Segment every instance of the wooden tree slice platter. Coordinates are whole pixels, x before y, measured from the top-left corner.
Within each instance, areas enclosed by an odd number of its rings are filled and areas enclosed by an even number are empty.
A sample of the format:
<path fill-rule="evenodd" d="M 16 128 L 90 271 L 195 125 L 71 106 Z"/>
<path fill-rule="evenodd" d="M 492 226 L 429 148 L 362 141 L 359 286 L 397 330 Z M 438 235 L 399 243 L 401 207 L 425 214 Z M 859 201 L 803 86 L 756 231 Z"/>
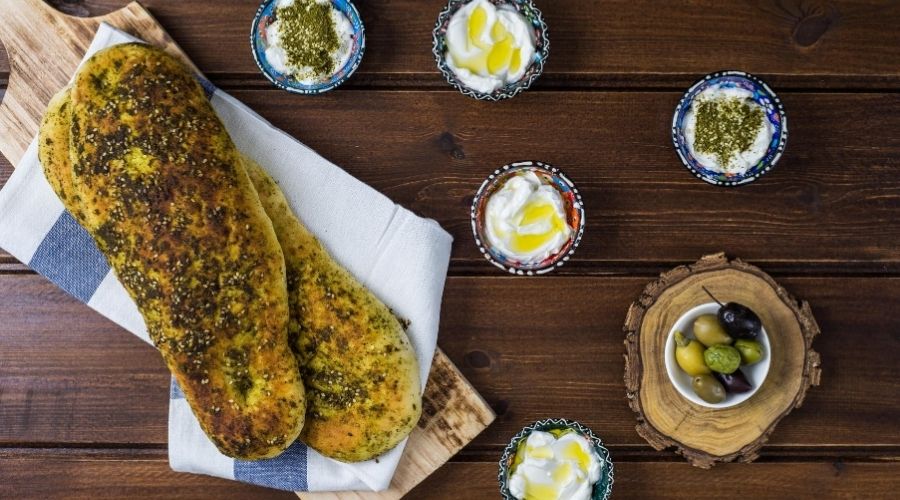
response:
<path fill-rule="evenodd" d="M 809 387 L 820 383 L 820 357 L 811 347 L 813 339 L 820 331 L 808 304 L 797 301 L 761 269 L 738 260 L 728 260 L 723 253 L 705 256 L 695 264 L 679 267 L 662 274 L 659 280 L 649 284 L 639 299 L 630 306 L 624 329 L 626 352 L 625 382 L 630 406 L 637 415 L 637 432 L 657 450 L 673 447 L 693 465 L 707 469 L 719 462 L 749 462 L 754 460 L 779 421 L 802 403 Z M 706 287 L 722 302 L 739 302 L 751 308 L 761 319 L 771 343 L 771 366 L 767 378 L 756 394 L 737 406 L 724 409 L 707 408 L 691 402 L 678 393 L 666 374 L 664 355 L 667 336 L 676 320 L 694 306 L 711 301 L 701 287 Z"/>
<path fill-rule="evenodd" d="M 52 95 L 66 85 L 90 44 L 100 23 L 105 22 L 155 45 L 162 47 L 191 64 L 185 55 L 148 11 L 135 1 L 102 17 L 78 18 L 64 15 L 40 0 L 0 0 L 0 39 L 9 55 L 11 70 L 8 87 L 0 105 L 0 151 L 15 167 L 36 134 L 40 120 Z M 447 461 L 489 425 L 495 418 L 493 411 L 441 350 L 437 348 L 423 398 L 423 415 L 410 437 L 389 489 L 381 492 L 301 493 L 302 498 L 310 500 L 341 498 L 391 500 L 400 498 Z"/>

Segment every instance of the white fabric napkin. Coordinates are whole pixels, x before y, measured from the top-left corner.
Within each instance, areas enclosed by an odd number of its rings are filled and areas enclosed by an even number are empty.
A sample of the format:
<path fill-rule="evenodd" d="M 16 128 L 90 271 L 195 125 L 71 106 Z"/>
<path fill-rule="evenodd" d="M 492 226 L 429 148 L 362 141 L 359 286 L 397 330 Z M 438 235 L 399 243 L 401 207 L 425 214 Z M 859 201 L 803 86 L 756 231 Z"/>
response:
<path fill-rule="evenodd" d="M 433 220 L 420 218 L 356 179 L 198 76 L 237 147 L 265 168 L 280 185 L 295 212 L 338 261 L 402 317 L 410 320 L 409 336 L 419 359 L 421 381 L 426 381 L 436 344 L 442 294 L 450 255 L 452 237 Z M 145 325 L 136 307 L 88 235 L 65 210 L 45 179 L 38 161 L 35 138 L 0 194 L 0 246 L 100 313 L 149 343 Z M 205 474 L 292 491 L 386 490 L 400 458 L 405 442 L 376 460 L 350 465 L 325 458 L 299 442 L 279 457 L 255 462 L 236 460 L 220 454 L 204 434 L 177 386 L 172 384 L 169 415 L 169 460 L 173 470 Z M 104 47 L 136 40 L 123 32 L 102 23 L 84 59 Z"/>

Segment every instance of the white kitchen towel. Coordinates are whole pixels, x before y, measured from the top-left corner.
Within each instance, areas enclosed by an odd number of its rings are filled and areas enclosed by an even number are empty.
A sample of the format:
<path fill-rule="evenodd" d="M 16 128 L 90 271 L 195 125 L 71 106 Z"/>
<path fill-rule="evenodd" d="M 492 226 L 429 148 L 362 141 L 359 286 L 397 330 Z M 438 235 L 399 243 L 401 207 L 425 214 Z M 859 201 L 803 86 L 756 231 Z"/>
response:
<path fill-rule="evenodd" d="M 281 186 L 294 211 L 337 259 L 400 316 L 410 320 L 409 335 L 418 357 L 421 380 L 426 381 L 436 345 L 441 301 L 453 238 L 434 221 L 420 218 L 356 179 L 198 76 L 212 103 L 238 148 L 265 168 Z M 66 211 L 46 181 L 38 161 L 35 138 L 0 194 L 0 246 L 72 295 L 149 343 L 145 325 L 136 307 L 89 236 Z M 386 490 L 405 446 L 405 442 L 374 461 L 348 465 L 324 457 L 298 442 L 277 458 L 253 462 L 233 459 L 220 454 L 202 431 L 177 385 L 172 383 L 169 416 L 169 460 L 173 470 L 206 474 L 285 490 L 302 491 Z M 136 40 L 128 35 L 102 23 L 84 59 L 103 47 Z"/>

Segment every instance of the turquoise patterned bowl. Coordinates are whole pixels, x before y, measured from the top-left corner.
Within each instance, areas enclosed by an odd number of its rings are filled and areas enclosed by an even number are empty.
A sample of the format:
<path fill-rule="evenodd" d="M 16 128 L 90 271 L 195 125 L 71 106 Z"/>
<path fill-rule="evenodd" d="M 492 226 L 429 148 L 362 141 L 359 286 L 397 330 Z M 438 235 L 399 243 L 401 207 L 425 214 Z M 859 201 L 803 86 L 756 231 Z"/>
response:
<path fill-rule="evenodd" d="M 571 180 L 557 168 L 545 163 L 536 161 L 522 161 L 506 165 L 494 171 L 482 184 L 474 197 L 470 212 L 471 224 L 475 242 L 485 259 L 497 267 L 511 274 L 523 276 L 531 276 L 545 274 L 564 265 L 571 257 L 582 240 L 585 226 L 585 213 L 581 195 Z M 569 239 L 557 252 L 540 261 L 534 262 L 523 262 L 504 254 L 490 244 L 486 236 L 485 223 L 486 206 L 491 195 L 499 189 L 512 177 L 523 171 L 530 171 L 534 173 L 546 183 L 552 185 L 562 197 L 566 213 L 566 221 L 571 231 Z"/>
<path fill-rule="evenodd" d="M 594 486 L 592 491 L 591 500 L 606 500 L 610 497 L 614 480 L 614 467 L 608 450 L 603 444 L 600 438 L 595 435 L 590 429 L 576 421 L 564 419 L 547 419 L 535 422 L 527 426 L 515 435 L 504 451 L 499 463 L 499 470 L 498 479 L 500 487 L 501 497 L 505 500 L 517 500 L 509 491 L 508 481 L 513 472 L 512 467 L 519 444 L 525 440 L 534 430 L 548 432 L 555 430 L 572 430 L 580 434 L 593 444 L 595 451 L 602 461 L 600 478 Z"/>
<path fill-rule="evenodd" d="M 279 0 L 266 0 L 260 6 L 254 19 L 251 31 L 251 47 L 255 61 L 265 77 L 278 87 L 289 92 L 300 94 L 319 94 L 330 91 L 344 83 L 354 73 L 361 63 L 365 49 L 365 36 L 363 23 L 356 7 L 350 0 L 331 0 L 333 7 L 347 17 L 353 28 L 351 55 L 346 64 L 331 76 L 312 83 L 306 83 L 296 80 L 293 76 L 279 72 L 268 61 L 265 54 L 266 46 L 266 28 L 276 20 L 276 7 Z"/>
<path fill-rule="evenodd" d="M 750 74 L 738 71 L 723 71 L 708 75 L 696 83 L 684 94 L 675 111 L 672 124 L 672 137 L 675 149 L 684 166 L 697 177 L 709 183 L 721 186 L 736 186 L 750 183 L 770 171 L 779 161 L 785 149 L 788 136 L 787 119 L 783 105 L 778 97 L 765 82 Z M 685 140 L 683 129 L 685 116 L 696 96 L 701 92 L 713 86 L 718 86 L 744 89 L 753 93 L 752 99 L 765 110 L 766 118 L 772 126 L 774 133 L 766 153 L 760 161 L 742 174 L 720 172 L 708 168 L 699 162 L 692 154 Z"/>
<path fill-rule="evenodd" d="M 536 8 L 531 0 L 490 0 L 496 5 L 511 5 L 531 24 L 535 43 L 535 52 L 532 63 L 520 79 L 496 90 L 491 93 L 484 93 L 468 88 L 460 81 L 449 67 L 446 60 L 447 55 L 446 38 L 447 28 L 454 13 L 471 0 L 449 0 L 448 4 L 439 15 L 433 33 L 433 52 L 439 69 L 449 84 L 453 86 L 463 94 L 479 100 L 497 101 L 514 97 L 531 86 L 536 79 L 542 74 L 545 63 L 549 55 L 549 40 L 547 35 L 548 29 L 540 11 Z"/>

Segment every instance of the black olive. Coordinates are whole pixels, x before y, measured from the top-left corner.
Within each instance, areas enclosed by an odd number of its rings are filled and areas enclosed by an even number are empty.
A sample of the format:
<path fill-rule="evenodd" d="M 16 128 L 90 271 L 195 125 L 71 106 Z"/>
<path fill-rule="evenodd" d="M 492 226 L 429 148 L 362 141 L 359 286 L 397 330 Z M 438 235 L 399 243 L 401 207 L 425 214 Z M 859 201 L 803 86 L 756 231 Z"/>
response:
<path fill-rule="evenodd" d="M 730 374 L 726 374 L 715 372 L 713 374 L 724 387 L 728 393 L 742 393 L 749 392 L 753 387 L 742 371 L 739 369 Z"/>
<path fill-rule="evenodd" d="M 719 309 L 718 314 L 718 319 L 722 327 L 733 338 L 756 339 L 760 332 L 762 327 L 761 321 L 757 315 L 749 308 L 741 304 L 733 302 L 729 302 Z"/>

